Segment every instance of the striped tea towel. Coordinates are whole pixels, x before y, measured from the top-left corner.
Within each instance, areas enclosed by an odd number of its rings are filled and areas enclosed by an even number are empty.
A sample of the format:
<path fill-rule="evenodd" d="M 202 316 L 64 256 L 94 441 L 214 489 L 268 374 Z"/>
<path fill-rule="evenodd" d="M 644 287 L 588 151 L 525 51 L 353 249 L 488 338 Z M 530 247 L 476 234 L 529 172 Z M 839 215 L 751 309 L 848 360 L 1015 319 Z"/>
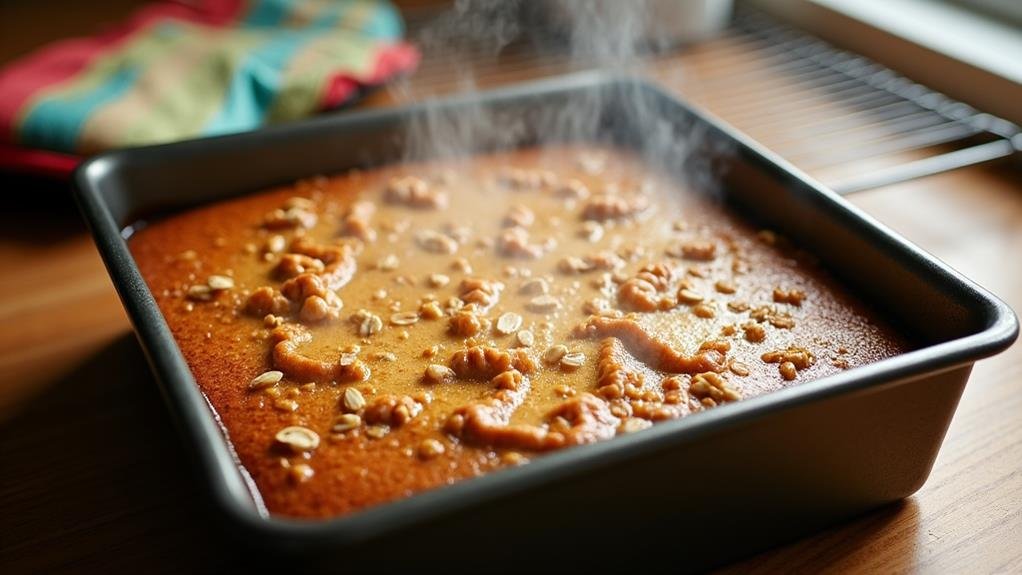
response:
<path fill-rule="evenodd" d="M 340 106 L 354 97 L 361 88 L 377 85 L 396 74 L 412 70 L 419 60 L 417 50 L 402 41 L 403 25 L 396 8 L 382 0 L 181 0 L 151 3 L 132 15 L 126 22 L 99 36 L 60 41 L 0 68 L 0 168 L 67 174 L 82 157 L 104 150 L 250 130 L 264 124 L 298 118 Z"/>

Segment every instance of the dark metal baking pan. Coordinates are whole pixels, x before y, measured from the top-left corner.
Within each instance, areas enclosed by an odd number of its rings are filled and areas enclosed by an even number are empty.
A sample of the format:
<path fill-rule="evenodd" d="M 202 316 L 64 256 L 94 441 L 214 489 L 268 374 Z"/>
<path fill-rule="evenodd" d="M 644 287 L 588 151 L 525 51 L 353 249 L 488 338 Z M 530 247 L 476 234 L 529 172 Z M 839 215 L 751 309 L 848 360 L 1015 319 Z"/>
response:
<path fill-rule="evenodd" d="M 1003 302 L 886 228 L 742 134 L 647 83 L 598 75 L 579 75 L 404 108 L 339 115 L 238 135 L 116 152 L 87 161 L 75 174 L 77 198 L 171 410 L 197 463 L 201 478 L 229 528 L 259 556 L 270 554 L 334 570 L 503 570 L 513 568 L 651 567 L 653 558 L 666 559 L 674 572 L 700 569 L 760 550 L 914 493 L 926 480 L 974 362 L 1007 348 L 1017 336 L 1017 318 Z M 654 426 L 644 432 L 547 455 L 530 463 L 331 520 L 295 520 L 266 515 L 236 461 L 224 430 L 196 384 L 123 239 L 139 216 L 178 210 L 309 176 L 459 149 L 485 150 L 542 143 L 558 139 L 592 139 L 645 153 L 648 160 L 713 193 L 758 224 L 778 230 L 815 255 L 827 270 L 916 342 L 915 351 L 815 381 Z M 426 127 L 435 137 L 428 153 L 414 149 L 408 135 Z M 483 129 L 464 129 L 465 117 L 482 118 Z M 587 113 L 564 116 L 567 108 Z"/>

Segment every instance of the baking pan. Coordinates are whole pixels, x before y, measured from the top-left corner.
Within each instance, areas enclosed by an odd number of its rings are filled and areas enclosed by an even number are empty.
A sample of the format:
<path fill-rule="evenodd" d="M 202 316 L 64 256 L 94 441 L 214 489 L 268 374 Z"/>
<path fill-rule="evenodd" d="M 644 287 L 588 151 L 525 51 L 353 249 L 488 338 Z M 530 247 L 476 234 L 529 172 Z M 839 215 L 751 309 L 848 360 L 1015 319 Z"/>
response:
<path fill-rule="evenodd" d="M 110 153 L 85 162 L 75 174 L 76 197 L 204 483 L 228 530 L 260 557 L 282 557 L 289 565 L 322 566 L 329 570 L 403 570 L 498 571 L 516 568 L 548 569 L 666 567 L 676 572 L 702 569 L 769 547 L 914 493 L 926 480 L 974 362 L 1007 348 L 1018 335 L 1017 318 L 1004 303 L 928 254 L 904 240 L 747 137 L 651 85 L 632 79 L 588 73 L 397 109 L 331 116 L 245 134 Z M 605 442 L 552 453 L 521 467 L 497 472 L 332 520 L 293 520 L 266 515 L 234 455 L 218 419 L 199 390 L 124 242 L 138 218 L 174 211 L 314 175 L 426 156 L 582 139 L 640 151 L 647 160 L 708 191 L 761 226 L 777 230 L 811 252 L 826 269 L 916 343 L 912 352 L 766 395 L 726 405 Z M 423 146 L 415 134 L 430 133 L 432 145 Z"/>

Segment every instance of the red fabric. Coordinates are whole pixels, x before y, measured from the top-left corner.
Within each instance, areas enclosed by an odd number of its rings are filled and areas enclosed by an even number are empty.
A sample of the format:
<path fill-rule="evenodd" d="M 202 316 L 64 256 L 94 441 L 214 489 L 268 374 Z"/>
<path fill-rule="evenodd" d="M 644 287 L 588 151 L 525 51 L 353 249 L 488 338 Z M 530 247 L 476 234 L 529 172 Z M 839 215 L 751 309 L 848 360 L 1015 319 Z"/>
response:
<path fill-rule="evenodd" d="M 24 148 L 0 142 L 0 170 L 4 170 L 63 179 L 68 177 L 78 164 L 82 161 L 82 157 L 41 150 Z"/>
<path fill-rule="evenodd" d="M 22 59 L 0 71 L 0 85 L 7 86 L 4 97 L 0 101 L 0 127 L 7 127 L 0 135 L 0 141 L 13 142 L 16 116 L 31 96 L 48 87 L 53 86 L 78 74 L 101 54 L 115 49 L 136 32 L 154 23 L 168 18 L 217 25 L 225 25 L 236 18 L 244 5 L 243 0 L 202 0 L 199 4 L 171 3 L 158 3 L 144 7 L 135 12 L 127 22 L 97 36 L 67 40 L 55 43 L 26 58 Z"/>
<path fill-rule="evenodd" d="M 361 84 L 377 85 L 381 83 L 389 77 L 403 70 L 412 70 L 418 63 L 420 56 L 418 50 L 408 43 L 399 43 L 382 49 L 378 54 L 376 68 L 362 78 L 356 78 L 349 75 L 339 74 L 332 76 L 327 82 L 320 100 L 320 110 L 326 110 L 335 108 L 353 96 L 355 92 Z"/>
<path fill-rule="evenodd" d="M 320 106 L 324 110 L 336 107 L 351 98 L 360 85 L 367 84 L 372 85 L 381 83 L 397 72 L 412 69 L 417 65 L 420 54 L 411 44 L 399 43 L 382 49 L 377 60 L 377 67 L 363 78 L 355 78 L 348 75 L 335 75 L 326 83 Z M 41 150 L 29 149 L 6 143 L 0 142 L 0 170 L 19 171 L 65 179 L 81 161 L 82 157 Z"/>
<path fill-rule="evenodd" d="M 47 88 L 75 76 L 103 53 L 115 50 L 137 32 L 155 23 L 169 18 L 214 26 L 226 26 L 240 17 L 247 6 L 246 0 L 181 0 L 151 4 L 139 9 L 124 23 L 97 36 L 67 40 L 55 43 L 16 63 L 0 70 L 0 83 L 12 87 L 0 101 L 0 170 L 16 171 L 60 178 L 67 178 L 83 158 L 73 155 L 21 147 L 13 143 L 13 127 L 18 113 L 32 96 Z M 377 56 L 376 67 L 363 77 L 340 74 L 331 77 L 325 84 L 320 100 L 320 110 L 336 108 L 353 96 L 360 86 L 381 84 L 389 77 L 404 70 L 411 70 L 418 64 L 419 54 L 415 47 L 405 42 L 382 47 Z M 73 53 L 74 57 L 69 59 L 67 53 Z"/>

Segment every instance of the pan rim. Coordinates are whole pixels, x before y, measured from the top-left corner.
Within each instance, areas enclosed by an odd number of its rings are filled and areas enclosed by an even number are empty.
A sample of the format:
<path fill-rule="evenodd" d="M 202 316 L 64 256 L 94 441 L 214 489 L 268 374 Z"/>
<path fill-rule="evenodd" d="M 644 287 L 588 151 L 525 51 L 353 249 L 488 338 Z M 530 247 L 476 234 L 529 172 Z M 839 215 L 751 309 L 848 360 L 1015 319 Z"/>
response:
<path fill-rule="evenodd" d="M 683 443 L 714 431 L 808 403 L 846 394 L 869 393 L 882 387 L 961 367 L 1004 350 L 1016 340 L 1019 328 L 1015 313 L 1000 299 L 880 223 L 769 150 L 713 116 L 643 80 L 625 76 L 583 73 L 446 99 L 415 106 L 345 113 L 247 133 L 112 152 L 86 160 L 73 174 L 74 193 L 172 414 L 198 459 L 201 474 L 220 510 L 245 532 L 285 545 L 352 545 L 502 497 Z M 543 92 L 598 88 L 621 82 L 638 82 L 672 100 L 732 141 L 755 161 L 769 164 L 781 177 L 794 180 L 868 230 L 886 248 L 923 264 L 961 294 L 960 299 L 981 314 L 983 326 L 979 331 L 850 370 L 681 419 L 664 422 L 640 433 L 550 454 L 521 467 L 502 470 L 348 514 L 324 519 L 300 519 L 271 515 L 258 503 L 258 491 L 246 480 L 245 471 L 233 453 L 229 436 L 192 376 L 169 329 L 146 286 L 100 188 L 126 162 L 176 161 L 209 146 L 227 146 L 254 140 L 282 140 L 305 129 L 332 130 L 375 119 L 401 116 L 427 105 L 457 106 L 466 103 L 495 102 Z"/>

